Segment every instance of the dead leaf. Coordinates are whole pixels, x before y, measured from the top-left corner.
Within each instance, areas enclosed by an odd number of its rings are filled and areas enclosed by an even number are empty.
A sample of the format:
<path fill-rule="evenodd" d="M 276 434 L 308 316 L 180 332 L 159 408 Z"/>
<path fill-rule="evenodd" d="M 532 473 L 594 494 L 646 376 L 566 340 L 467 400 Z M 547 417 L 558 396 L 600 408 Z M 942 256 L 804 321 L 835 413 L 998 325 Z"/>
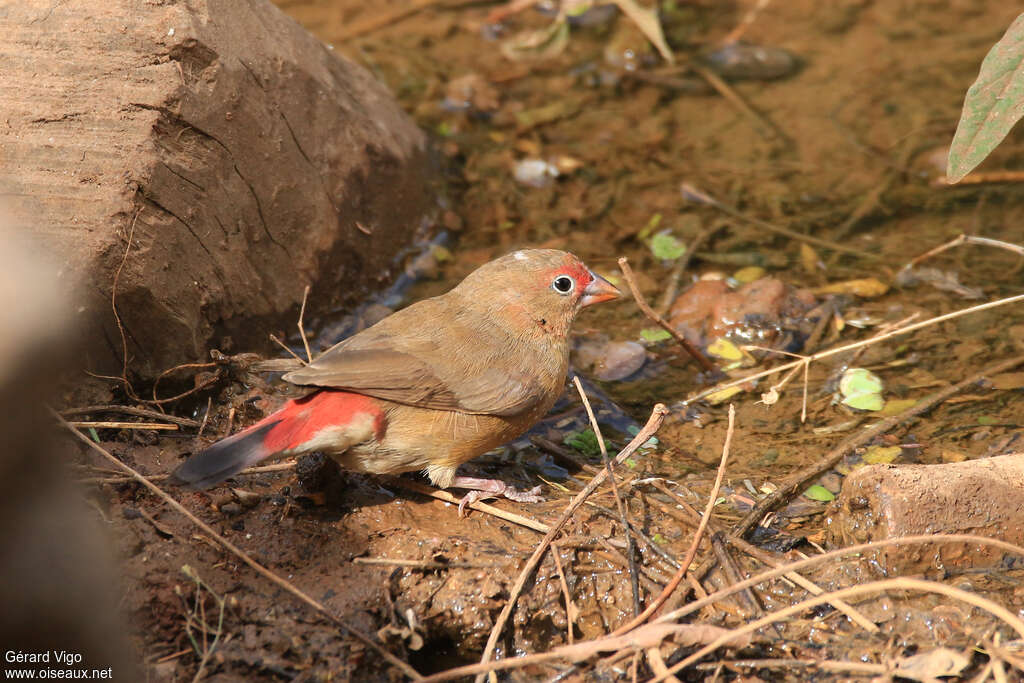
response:
<path fill-rule="evenodd" d="M 872 298 L 884 295 L 889 289 L 889 285 L 880 281 L 876 278 L 863 278 L 834 283 L 812 290 L 816 294 L 850 294 L 866 298 Z"/>
<path fill-rule="evenodd" d="M 640 6 L 635 0 L 614 0 L 614 4 L 636 25 L 669 64 L 675 64 L 674 57 L 666 42 L 656 9 L 651 9 Z"/>
<path fill-rule="evenodd" d="M 894 673 L 899 676 L 924 683 L 941 683 L 937 678 L 948 676 L 956 676 L 968 666 L 969 660 L 963 653 L 947 648 L 937 648 L 937 649 L 913 656 L 896 659 Z"/>
<path fill-rule="evenodd" d="M 621 636 L 600 638 L 557 648 L 551 652 L 574 662 L 582 662 L 602 652 L 616 651 L 626 648 L 643 650 L 659 646 L 666 638 L 670 638 L 678 644 L 688 647 L 708 644 L 731 632 L 731 630 L 709 625 L 687 624 L 663 624 L 656 623 L 643 626 Z M 751 641 L 750 634 L 745 634 L 728 643 L 730 647 L 739 648 L 747 647 Z"/>

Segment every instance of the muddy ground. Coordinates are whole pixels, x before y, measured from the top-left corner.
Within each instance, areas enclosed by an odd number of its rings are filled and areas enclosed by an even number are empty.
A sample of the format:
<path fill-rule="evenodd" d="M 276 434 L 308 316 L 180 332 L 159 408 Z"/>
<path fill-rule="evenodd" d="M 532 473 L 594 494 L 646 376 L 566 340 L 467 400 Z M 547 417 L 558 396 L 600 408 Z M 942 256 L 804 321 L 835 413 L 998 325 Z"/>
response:
<path fill-rule="evenodd" d="M 552 16 L 530 10 L 507 19 L 502 31 L 487 28 L 488 3 L 428 3 L 418 11 L 334 0 L 281 2 L 281 7 L 335 49 L 369 67 L 425 129 L 435 135 L 448 187 L 443 233 L 408 262 L 414 283 L 352 316 L 307 321 L 318 332 L 315 348 L 380 315 L 380 304 L 393 307 L 446 289 L 484 261 L 521 245 L 552 246 L 576 252 L 603 275 L 618 276 L 615 258 L 626 255 L 637 272 L 642 292 L 658 303 L 672 276 L 674 262 L 654 257 L 647 240 L 667 228 L 684 244 L 715 228 L 693 257 L 681 281 L 714 272 L 729 275 L 753 265 L 793 287 L 817 290 L 827 284 L 866 277 L 889 283 L 911 257 L 967 232 L 1022 243 L 1024 193 L 1018 184 L 937 185 L 965 93 L 982 58 L 1016 15 L 1002 2 L 869 2 L 792 0 L 768 5 L 745 32 L 745 41 L 790 52 L 795 68 L 773 79 L 732 80 L 725 98 L 684 65 L 701 61 L 739 22 L 750 3 L 662 2 L 667 37 L 683 67 L 665 65 L 622 15 L 571 29 L 560 55 L 512 59 L 499 46 L 526 30 L 544 29 Z M 340 472 L 312 459 L 297 469 L 241 477 L 208 493 L 173 493 L 191 512 L 349 623 L 372 634 L 424 674 L 475 661 L 538 532 L 475 511 L 459 520 L 454 506 L 406 491 L 390 482 Z M 86 481 L 96 510 L 115 538 L 124 584 L 124 604 L 151 681 L 192 680 L 214 634 L 190 640 L 201 605 L 212 631 L 221 612 L 220 638 L 201 674 L 213 680 L 385 680 L 397 677 L 373 652 L 255 573 L 138 485 L 124 481 L 97 457 L 83 452 L 75 476 Z M 577 323 L 578 344 L 629 341 L 644 343 L 643 368 L 621 381 L 599 381 L 577 354 L 577 364 L 611 402 L 600 414 L 614 445 L 622 446 L 630 421 L 643 424 L 655 401 L 674 406 L 656 444 L 633 459 L 618 483 L 639 529 L 639 588 L 643 601 L 660 591 L 685 553 L 695 526 L 681 504 L 702 508 L 710 490 L 726 430 L 725 407 L 703 403 L 679 406 L 712 382 L 671 341 L 643 341 L 651 324 L 628 298 L 586 313 Z M 761 631 L 754 646 L 719 653 L 682 675 L 700 680 L 724 661 L 809 658 L 875 664 L 944 646 L 968 653 L 965 677 L 977 676 L 989 660 L 970 648 L 991 641 L 998 623 L 970 606 L 942 597 L 897 592 L 852 600 L 882 633 L 868 635 L 837 611 L 822 608 Z M 800 423 L 801 393 L 797 380 L 770 406 L 757 402 L 768 383 L 735 397 L 737 426 L 721 499 L 712 517 L 727 532 L 750 505 L 876 416 L 855 413 L 833 399 L 837 379 L 849 353 L 812 364 L 808 381 L 808 421 Z M 889 401 L 919 399 L 1024 350 L 1024 309 L 1018 304 L 968 315 L 871 346 L 854 360 L 885 382 Z M 985 247 L 962 246 L 929 260 L 973 292 L 924 284 L 842 296 L 817 350 L 864 338 L 915 313 L 921 319 L 1021 292 L 1024 270 L 1015 254 Z M 869 445 L 900 446 L 895 463 L 939 463 L 1024 451 L 1024 392 L 1012 382 L 969 390 Z M 280 382 L 226 371 L 221 380 L 163 408 L 201 423 L 175 432 L 98 429 L 100 444 L 146 475 L 166 474 L 186 455 L 260 417 L 279 398 Z M 598 638 L 633 617 L 633 597 L 614 500 L 606 485 L 573 518 L 558 551 L 578 614 L 571 627 L 574 640 Z M 586 428 L 576 398 L 569 398 L 533 436 L 471 465 L 523 485 L 543 484 L 546 502 L 496 505 L 551 524 L 601 461 L 578 433 Z M 498 655 L 541 652 L 568 641 L 563 585 L 549 553 L 517 607 Z M 779 559 L 812 555 L 828 544 L 826 502 L 798 495 L 756 541 Z M 1012 566 L 965 571 L 931 567 L 926 576 L 992 599 L 1014 612 L 1024 609 L 1024 574 Z M 761 607 L 729 598 L 700 613 L 695 621 L 731 627 L 808 596 L 804 589 L 780 582 L 760 584 Z M 722 680 L 836 680 L 875 674 L 790 667 L 721 665 Z M 842 253 L 780 237 L 681 192 L 684 181 L 747 215 L 863 252 Z M 878 566 L 844 559 L 807 572 L 827 590 L 880 577 Z M 553 160 L 562 175 L 534 188 L 513 178 L 518 160 Z M 1019 169 L 1024 134 L 1014 132 L 981 170 Z M 544 680 L 570 668 L 557 662 L 503 675 L 512 680 Z M 598 675 L 613 680 L 630 678 L 630 659 L 604 667 Z M 817 483 L 834 494 L 850 467 L 830 471 Z M 740 573 L 765 567 L 749 554 L 733 551 Z M 712 568 L 702 586 L 710 591 L 732 579 Z M 665 647 L 669 664 L 694 650 Z M 572 670 L 577 679 L 596 675 L 590 664 Z M 386 560 L 423 561 L 422 567 L 387 565 Z M 703 546 L 697 560 L 710 566 L 711 547 Z M 124 403 L 116 386 L 106 400 Z"/>

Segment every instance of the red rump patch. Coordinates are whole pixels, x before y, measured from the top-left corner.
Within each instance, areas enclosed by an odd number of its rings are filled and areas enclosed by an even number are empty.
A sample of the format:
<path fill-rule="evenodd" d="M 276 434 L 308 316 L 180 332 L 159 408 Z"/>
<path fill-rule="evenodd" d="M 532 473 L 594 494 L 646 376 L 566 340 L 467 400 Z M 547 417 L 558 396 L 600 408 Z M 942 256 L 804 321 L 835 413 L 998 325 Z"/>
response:
<path fill-rule="evenodd" d="M 376 402 L 369 397 L 359 394 L 341 391 L 321 390 L 302 398 L 287 402 L 282 409 L 268 417 L 262 422 L 278 422 L 264 438 L 264 445 L 272 452 L 279 452 L 295 448 L 312 439 L 324 428 L 345 426 L 359 415 L 370 415 L 373 419 L 374 435 L 378 440 L 382 438 L 385 426 L 385 415 Z"/>

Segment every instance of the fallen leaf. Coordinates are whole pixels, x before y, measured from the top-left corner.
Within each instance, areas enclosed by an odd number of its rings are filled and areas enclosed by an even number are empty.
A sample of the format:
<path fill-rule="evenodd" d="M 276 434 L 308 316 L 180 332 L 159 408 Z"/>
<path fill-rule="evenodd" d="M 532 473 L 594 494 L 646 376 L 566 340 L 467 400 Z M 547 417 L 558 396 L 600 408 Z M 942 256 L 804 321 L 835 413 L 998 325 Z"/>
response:
<path fill-rule="evenodd" d="M 991 49 L 982 62 L 977 79 L 967 91 L 963 111 L 950 150 L 946 174 L 948 183 L 956 183 L 976 167 L 1001 142 L 1024 113 L 1024 15 L 1019 15 L 1003 36 Z"/>
<path fill-rule="evenodd" d="M 659 342 L 671 339 L 671 334 L 667 331 L 661 328 L 645 328 L 640 331 L 640 335 L 645 341 L 652 342 Z"/>
<path fill-rule="evenodd" d="M 947 648 L 938 648 L 931 651 L 907 657 L 898 658 L 895 663 L 895 675 L 926 683 L 939 683 L 938 677 L 956 676 L 968 666 L 970 660 L 963 653 Z"/>
<path fill-rule="evenodd" d="M 738 386 L 733 386 L 721 390 L 708 395 L 704 400 L 711 405 L 717 405 L 740 393 L 743 390 Z"/>
<path fill-rule="evenodd" d="M 682 256 L 686 251 L 686 246 L 681 242 L 670 232 L 666 231 L 662 231 L 653 235 L 650 240 L 649 245 L 653 255 L 658 259 L 667 260 L 675 260 Z"/>
<path fill-rule="evenodd" d="M 889 289 L 889 285 L 873 277 L 871 278 L 856 279 L 840 282 L 832 283 L 828 285 L 812 290 L 815 294 L 850 294 L 865 298 L 872 298 L 884 295 Z"/>
<path fill-rule="evenodd" d="M 899 446 L 892 446 L 888 447 L 876 446 L 870 446 L 862 456 L 863 462 L 867 464 L 887 464 L 892 463 L 901 453 L 903 449 Z"/>
<path fill-rule="evenodd" d="M 820 264 L 820 259 L 816 251 L 811 247 L 805 243 L 800 243 L 800 257 L 801 265 L 804 271 L 809 274 L 813 274 L 817 272 Z"/>
<path fill-rule="evenodd" d="M 735 272 L 732 277 L 738 282 L 742 284 L 746 284 L 759 279 L 765 275 L 766 271 L 763 267 L 757 266 L 749 266 L 740 269 Z"/>
<path fill-rule="evenodd" d="M 882 380 L 877 375 L 863 368 L 849 368 L 843 375 L 840 381 L 839 391 L 842 398 L 841 403 L 855 409 L 870 411 L 880 411 L 885 407 L 885 401 L 881 394 L 883 386 Z"/>
<path fill-rule="evenodd" d="M 815 484 L 806 489 L 803 494 L 806 497 L 812 500 L 823 502 L 832 502 L 835 498 L 836 495 L 820 484 Z"/>
<path fill-rule="evenodd" d="M 878 412 L 879 416 L 892 416 L 900 414 L 911 408 L 918 403 L 917 399 L 893 399 L 885 402 L 884 408 Z"/>
<path fill-rule="evenodd" d="M 635 0 L 614 0 L 614 4 L 636 25 L 669 64 L 674 64 L 674 57 L 666 42 L 656 9 L 651 9 L 640 6 Z"/>

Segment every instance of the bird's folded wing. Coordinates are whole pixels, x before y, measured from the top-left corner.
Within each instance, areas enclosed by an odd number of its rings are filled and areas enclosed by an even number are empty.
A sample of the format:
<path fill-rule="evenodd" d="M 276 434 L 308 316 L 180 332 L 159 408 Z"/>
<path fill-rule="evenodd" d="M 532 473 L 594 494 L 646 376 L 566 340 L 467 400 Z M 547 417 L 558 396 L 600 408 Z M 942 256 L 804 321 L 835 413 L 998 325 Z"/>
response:
<path fill-rule="evenodd" d="M 291 383 L 348 390 L 378 398 L 420 407 L 469 413 L 505 416 L 517 415 L 535 406 L 546 394 L 543 378 L 522 370 L 531 363 L 500 353 L 501 346 L 482 340 L 478 334 L 459 334 L 460 330 L 446 329 L 442 341 L 428 331 L 398 328 L 393 335 L 390 328 L 402 322 L 403 311 L 332 348 L 308 366 L 283 375 Z"/>

